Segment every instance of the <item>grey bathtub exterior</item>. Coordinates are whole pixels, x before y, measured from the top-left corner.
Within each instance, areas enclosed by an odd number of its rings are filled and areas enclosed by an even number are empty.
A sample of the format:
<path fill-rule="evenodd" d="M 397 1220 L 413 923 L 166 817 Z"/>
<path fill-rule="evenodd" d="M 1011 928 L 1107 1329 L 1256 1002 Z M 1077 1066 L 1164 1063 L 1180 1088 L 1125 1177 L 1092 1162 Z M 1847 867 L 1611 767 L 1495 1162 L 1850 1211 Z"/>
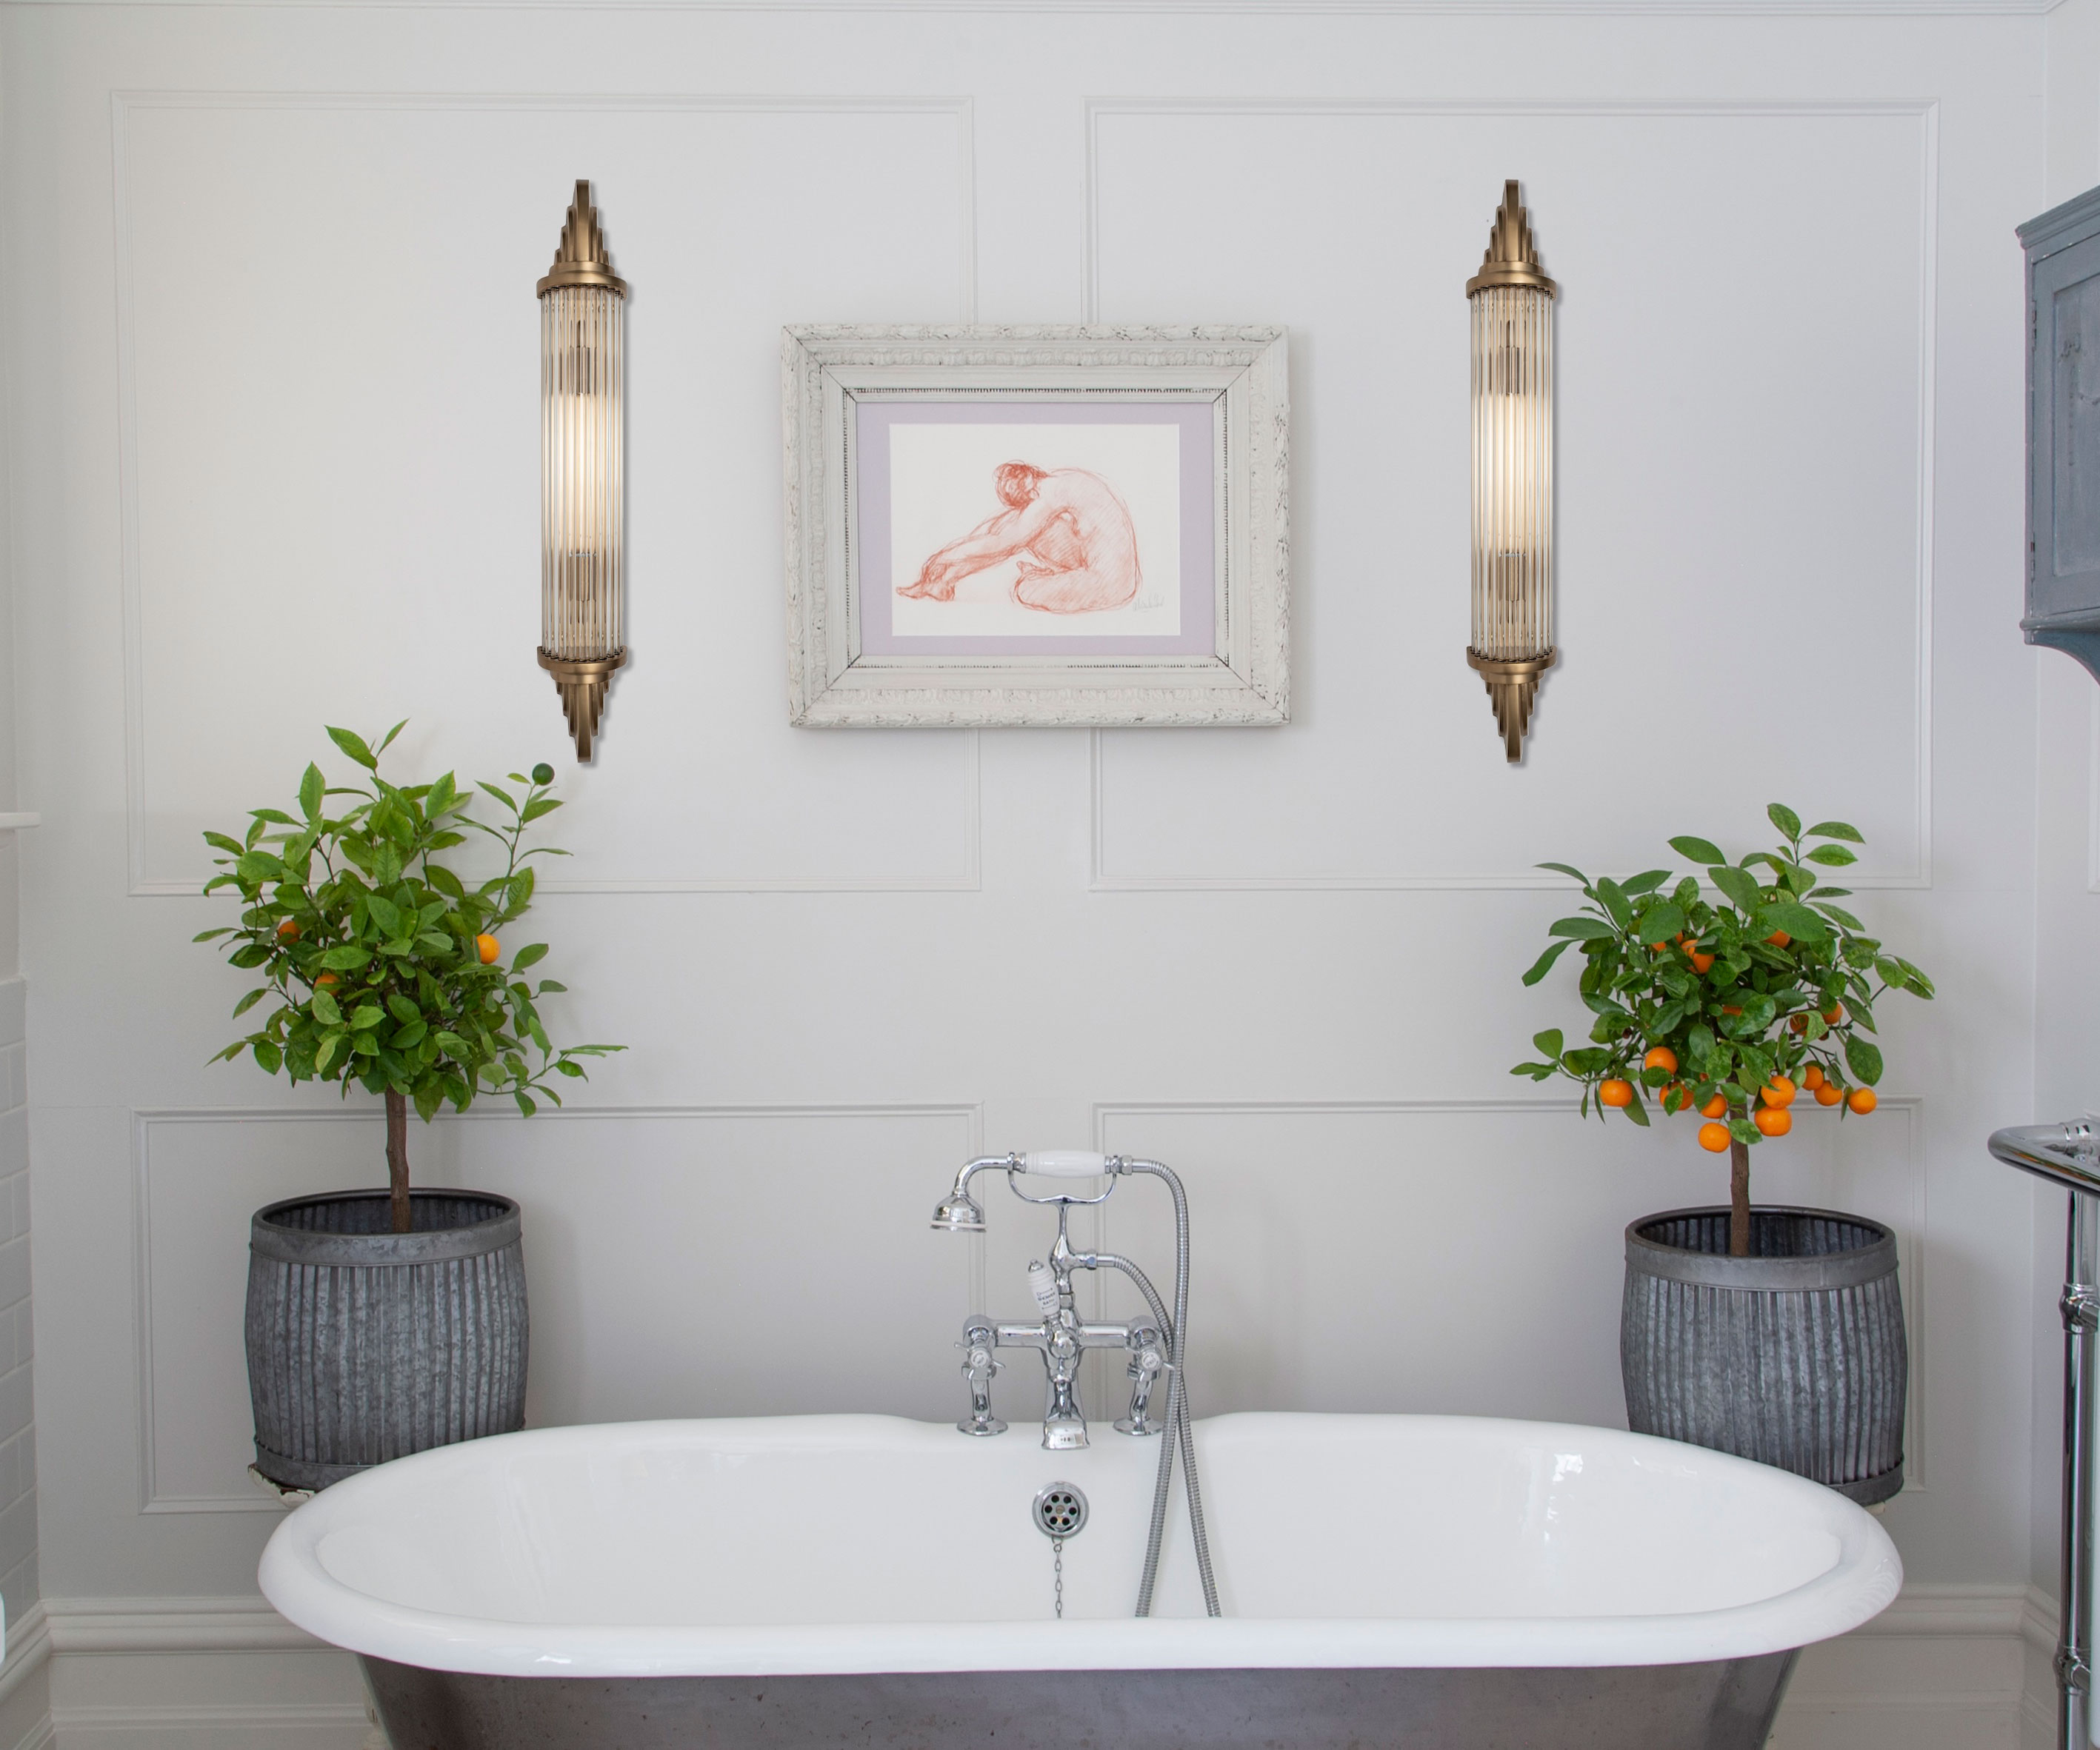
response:
<path fill-rule="evenodd" d="M 1096 1670 L 858 1675 L 610 1678 L 494 1677 L 435 1671 L 367 1656 L 360 1659 L 394 1750 L 957 1750 L 964 1746 L 1010 1750 L 1760 1750 L 1769 1734 L 1798 1655 L 1788 1651 L 1725 1661 L 1635 1667 L 1476 1668 Z"/>

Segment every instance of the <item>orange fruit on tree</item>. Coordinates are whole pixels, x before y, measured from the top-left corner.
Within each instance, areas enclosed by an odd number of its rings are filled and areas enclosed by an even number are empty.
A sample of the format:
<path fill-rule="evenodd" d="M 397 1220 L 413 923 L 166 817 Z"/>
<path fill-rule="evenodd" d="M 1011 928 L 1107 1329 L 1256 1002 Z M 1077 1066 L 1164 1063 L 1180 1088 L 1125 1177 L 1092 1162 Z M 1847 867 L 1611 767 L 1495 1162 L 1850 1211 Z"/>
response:
<path fill-rule="evenodd" d="M 1815 1089 L 1815 1098 L 1819 1104 L 1826 1107 L 1836 1105 L 1844 1100 L 1846 1090 L 1838 1082 L 1826 1079 Z"/>
<path fill-rule="evenodd" d="M 1760 1090 L 1760 1096 L 1768 1109 L 1780 1109 L 1790 1104 L 1796 1097 L 1796 1084 L 1789 1078 L 1782 1075 L 1774 1077 L 1766 1087 Z"/>
<path fill-rule="evenodd" d="M 1689 1110 L 1692 1104 L 1692 1097 L 1689 1091 L 1680 1083 L 1672 1082 L 1665 1086 L 1659 1091 L 1658 1097 L 1666 1112 Z M 1677 1104 L 1673 1108 L 1671 1104 L 1672 1096 L 1676 1096 Z"/>
<path fill-rule="evenodd" d="M 324 971 L 315 981 L 315 988 L 318 990 L 333 987 L 340 982 L 338 974 L 333 971 Z"/>
<path fill-rule="evenodd" d="M 1719 1122 L 1709 1122 L 1702 1126 L 1698 1134 L 1698 1139 L 1701 1146 L 1710 1152 L 1721 1152 L 1729 1147 L 1732 1139 L 1727 1126 Z"/>
<path fill-rule="evenodd" d="M 1707 972 L 1714 963 L 1715 956 L 1710 953 L 1702 952 L 1695 947 L 1689 950 L 1689 957 L 1696 972 L 1701 974 Z"/>
<path fill-rule="evenodd" d="M 1779 947 L 1789 946 L 1791 939 L 1788 933 L 1783 930 L 1776 930 L 1764 939 L 1768 944 Z"/>
<path fill-rule="evenodd" d="M 496 959 L 500 952 L 500 946 L 497 937 L 484 932 L 475 937 L 475 945 L 480 963 L 483 964 L 492 963 Z"/>
<path fill-rule="evenodd" d="M 1853 1113 L 1864 1116 L 1875 1111 L 1878 1099 L 1872 1088 L 1860 1087 L 1852 1091 L 1847 1098 L 1847 1106 Z"/>
<path fill-rule="evenodd" d="M 1599 1087 L 1597 1096 L 1600 1105 L 1615 1109 L 1622 1109 L 1630 1105 L 1634 1097 L 1634 1091 L 1631 1083 L 1621 1078 L 1612 1078 L 1603 1081 Z"/>
<path fill-rule="evenodd" d="M 1700 1109 L 1702 1116 L 1710 1119 L 1718 1119 L 1723 1117 L 1727 1110 L 1725 1095 L 1717 1092 Z"/>
<path fill-rule="evenodd" d="M 1834 1003 L 1829 1010 L 1822 1012 L 1822 1017 L 1827 1025 L 1833 1026 L 1838 1025 L 1844 1018 L 1845 1012 L 1842 1003 Z"/>
<path fill-rule="evenodd" d="M 298 941 L 301 934 L 300 927 L 295 920 L 288 918 L 280 921 L 277 926 L 276 933 L 280 941 L 289 942 Z"/>
<path fill-rule="evenodd" d="M 1792 1122 L 1791 1114 L 1782 1108 L 1769 1107 L 1754 1113 L 1753 1121 L 1758 1131 L 1768 1139 L 1786 1135 L 1790 1131 Z"/>
<path fill-rule="evenodd" d="M 1798 1034 L 1806 1033 L 1807 1021 L 1805 1015 L 1797 1014 L 1790 1017 L 1788 1024 L 1790 1030 Z"/>
<path fill-rule="evenodd" d="M 1740 1006 L 1723 1006 L 1723 1013 L 1728 1016 L 1740 1016 L 1743 1012 Z"/>
<path fill-rule="evenodd" d="M 1644 1068 L 1674 1073 L 1679 1069 L 1679 1060 L 1674 1051 L 1667 1047 L 1658 1046 L 1648 1051 L 1643 1061 Z"/>
<path fill-rule="evenodd" d="M 1820 1065 L 1811 1063 L 1803 1071 L 1801 1083 L 1802 1087 L 1812 1092 L 1821 1087 L 1825 1081 L 1824 1073 Z"/>

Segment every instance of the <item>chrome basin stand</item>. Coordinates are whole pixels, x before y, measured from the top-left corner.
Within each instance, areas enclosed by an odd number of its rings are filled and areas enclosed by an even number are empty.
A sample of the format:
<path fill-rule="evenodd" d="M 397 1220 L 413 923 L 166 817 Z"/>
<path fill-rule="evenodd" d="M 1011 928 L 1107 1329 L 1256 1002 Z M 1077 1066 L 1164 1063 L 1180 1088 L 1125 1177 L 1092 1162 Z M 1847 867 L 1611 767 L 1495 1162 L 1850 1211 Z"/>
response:
<path fill-rule="evenodd" d="M 2092 1617 L 2094 1577 L 2093 1413 L 2095 1405 L 2095 1332 L 2100 1329 L 2100 1140 L 2087 1122 L 2003 1128 L 1990 1136 L 1989 1148 L 1995 1158 L 2064 1188 L 2069 1193 L 2065 1282 L 2058 1303 L 2064 1329 L 2062 1565 L 2059 1592 L 2059 1636 L 2054 1665 L 2058 1686 L 2058 1750 L 2088 1750 L 2092 1670 Z"/>

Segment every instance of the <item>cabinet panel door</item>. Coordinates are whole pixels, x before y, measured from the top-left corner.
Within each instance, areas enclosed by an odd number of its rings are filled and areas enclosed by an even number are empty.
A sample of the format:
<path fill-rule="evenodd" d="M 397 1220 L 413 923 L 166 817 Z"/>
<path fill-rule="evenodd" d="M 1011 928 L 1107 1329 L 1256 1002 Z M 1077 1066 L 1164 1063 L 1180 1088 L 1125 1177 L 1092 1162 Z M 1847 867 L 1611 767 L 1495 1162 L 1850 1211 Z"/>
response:
<path fill-rule="evenodd" d="M 2061 249 L 2036 265 L 2033 274 L 2031 501 L 2029 615 L 2049 615 L 2083 610 L 2100 611 L 2100 236 Z"/>

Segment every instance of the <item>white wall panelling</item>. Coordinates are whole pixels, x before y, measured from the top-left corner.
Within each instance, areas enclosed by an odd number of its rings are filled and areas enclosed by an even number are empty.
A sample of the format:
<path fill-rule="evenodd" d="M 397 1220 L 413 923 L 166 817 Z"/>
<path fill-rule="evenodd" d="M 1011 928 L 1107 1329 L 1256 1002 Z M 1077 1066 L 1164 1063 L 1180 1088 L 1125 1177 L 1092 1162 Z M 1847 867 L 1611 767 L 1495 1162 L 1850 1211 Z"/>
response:
<path fill-rule="evenodd" d="M 1720 1174 L 1681 1126 L 1588 1127 L 1504 1073 L 1536 1029 L 1577 1016 L 1568 984 L 1517 985 L 1564 897 L 1536 861 L 1639 868 L 1683 831 L 1754 843 L 1767 799 L 1856 819 L 1872 840 L 1861 911 L 1940 980 L 1938 1004 L 1885 1004 L 1890 1100 L 1865 1126 L 1812 1115 L 1757 1162 L 1760 1185 L 1889 1215 L 1903 1234 L 1913 1339 L 1913 1486 L 1888 1514 L 1916 1585 L 2009 1599 L 2038 1573 L 2047 1373 L 2032 1364 L 2052 1286 L 2028 1190 L 1983 1159 L 1980 1139 L 2036 1100 L 2035 840 L 2069 871 L 2040 932 L 2055 1087 L 2098 1062 L 2071 972 L 2087 945 L 2086 697 L 2044 695 L 2074 774 L 2044 818 L 2032 784 L 2036 660 L 2018 646 L 2021 334 L 2015 223 L 2045 206 L 2043 88 L 2074 86 L 2058 12 L 1989 3 L 1671 5 L 772 5 L 0 6 L 0 287 L 22 794 L 43 824 L 0 845 L 0 890 L 19 857 L 33 1035 L 42 1576 L 74 1625 L 248 1593 L 271 1515 L 248 1491 L 239 1312 L 248 1212 L 270 1197 L 379 1177 L 377 1117 L 206 1059 L 243 985 L 188 938 L 223 918 L 195 831 L 289 792 L 324 723 L 411 723 L 399 769 L 489 774 L 554 757 L 571 802 L 549 835 L 579 853 L 540 908 L 563 1038 L 621 1040 L 567 1116 L 443 1119 L 412 1143 L 421 1183 L 479 1183 L 523 1199 L 535 1309 L 534 1419 L 827 1406 L 954 1417 L 958 1316 L 1017 1309 L 1044 1225 L 997 1190 L 983 1243 L 924 1231 L 947 1175 L 977 1145 L 1151 1147 L 1185 1171 L 1195 1207 L 1198 1408 L 1272 1402 L 1617 1417 L 1619 1230 L 1635 1214 L 1713 1197 Z M 794 735 L 784 721 L 779 329 L 796 321 L 1108 321 L 1281 320 L 1293 336 L 1294 723 L 1277 730 Z M 592 177 L 630 281 L 632 646 L 594 767 L 574 771 L 534 641 L 537 279 L 576 176 Z M 1464 642 L 1466 279 L 1507 175 L 1523 178 L 1560 306 L 1562 642 L 1522 767 L 1507 769 Z M 69 1750 L 347 1735 L 355 1693 L 298 1650 L 141 1651 L 58 1653 L 50 1678 Z M 1935 1690 L 1912 1637 L 1826 1668 L 1813 1745 L 1995 1741 L 2014 1627 L 1997 1617 Z M 1150 1259 L 1164 1241 L 1150 1187 L 1125 1187 L 1107 1226 Z M 1040 1385 L 1017 1369 L 997 1388 L 1023 1439 Z M 1900 1701 L 1964 1694 L 1961 1732 Z"/>
<path fill-rule="evenodd" d="M 1615 829 L 1577 776 L 1626 765 L 1685 801 L 1674 831 L 1764 834 L 1759 784 L 1776 765 L 1805 769 L 1837 735 L 1848 747 L 1848 800 L 1872 841 L 1855 887 L 1931 884 L 1931 637 L 1939 114 L 1934 101 L 1455 104 L 1193 99 L 1088 103 L 1088 320 L 1146 320 L 1200 297 L 1277 311 L 1311 357 L 1293 361 L 1318 474 L 1295 532 L 1301 734 L 1185 741 L 1102 733 L 1094 741 L 1092 885 L 1100 889 L 1507 888 L 1559 886 L 1538 856 L 1594 865 Z M 1449 344 L 1502 174 L 1529 167 L 1524 188 L 1548 269 L 1560 279 L 1557 588 L 1562 660 L 1541 690 L 1540 734 L 1561 700 L 1568 721 L 1511 775 L 1493 733 L 1463 734 L 1487 702 L 1465 664 L 1466 359 Z M 1783 716 L 1714 707 L 1731 649 L 1778 652 L 1817 710 Z M 1756 606 L 1766 628 L 1714 617 L 1706 661 L 1679 650 L 1686 603 L 1709 589 Z M 1363 255 L 1358 271 L 1312 281 L 1293 271 L 1302 253 L 1347 226 Z M 1696 491 L 1653 493 L 1665 452 L 1690 442 L 1712 463 Z M 1795 251 L 1845 266 L 1846 320 L 1831 321 L 1831 282 L 1795 270 Z M 1461 799 L 1496 780 L 1523 795 L 1522 809 L 1467 811 Z M 1170 166 L 1182 197 L 1163 218 L 1149 192 Z M 1225 220 L 1246 204 L 1265 215 L 1259 240 Z M 1669 258 L 1705 261 L 1712 271 L 1677 283 Z M 1343 799 L 1368 784 L 1389 806 L 1352 809 Z M 1657 218 L 1625 229 L 1629 205 Z M 1432 699 L 1437 734 L 1420 739 Z"/>
<path fill-rule="evenodd" d="M 1725 1162 L 1686 1157 L 1690 1120 L 1642 1133 L 1625 1124 L 1579 1123 L 1573 1100 L 1103 1104 L 1095 1109 L 1095 1147 L 1164 1161 L 1189 1177 L 1198 1292 L 1192 1302 L 1190 1390 L 1199 1414 L 1263 1407 L 1515 1415 L 1625 1426 L 1616 1338 L 1626 1223 L 1650 1212 L 1726 1200 Z M 1925 1396 L 1929 1232 L 1922 1100 L 1886 1100 L 1870 1126 L 1812 1109 L 1783 1148 L 1759 1146 L 1752 1159 L 1758 1199 L 1855 1210 L 1895 1229 L 1912 1351 L 1906 1494 L 1923 1493 L 1929 1447 Z M 1133 1256 L 1171 1256 L 1171 1206 L 1140 1179 L 1119 1181 L 1102 1217 L 1114 1249 Z M 1563 1333 L 1554 1342 L 1527 1342 L 1526 1333 Z"/>
<path fill-rule="evenodd" d="M 968 1306 L 976 1247 L 926 1234 L 926 1216 L 946 1176 L 978 1149 L 982 1115 L 973 1104 L 863 1108 L 623 1109 L 572 1106 L 525 1123 L 484 1107 L 412 1137 L 419 1182 L 490 1190 L 525 1202 L 527 1267 L 533 1309 L 531 1424 L 802 1410 L 910 1408 L 911 1414 L 952 1416 L 948 1352 Z M 241 1337 L 247 1214 L 270 1198 L 371 1182 L 377 1122 L 362 1105 L 340 1111 L 256 1109 L 140 1112 L 134 1118 L 141 1512 L 280 1512 L 246 1480 L 248 1396 Z M 778 1249 L 800 1246 L 833 1256 L 827 1271 L 810 1276 L 779 1269 Z M 870 1351 L 856 1338 L 876 1308 L 891 1336 Z M 626 1285 L 617 1303 L 593 1291 L 606 1279 Z"/>
<path fill-rule="evenodd" d="M 551 256 L 571 176 L 593 165 L 617 263 L 629 281 L 630 662 L 607 709 L 606 759 L 568 774 L 558 839 L 576 854 L 547 873 L 549 892 L 967 891 L 978 885 L 978 748 L 970 732 L 840 738 L 836 748 L 787 728 L 779 680 L 779 602 L 747 587 L 777 540 L 779 440 L 774 339 L 784 315 L 831 313 L 830 263 L 854 258 L 853 315 L 971 320 L 975 299 L 972 103 L 958 98 L 243 93 L 117 90 L 111 100 L 124 565 L 127 829 L 131 894 L 194 895 L 210 871 L 196 833 L 293 786 L 307 749 L 330 755 L 317 717 L 352 709 L 330 677 L 355 669 L 384 676 L 385 710 L 414 719 L 396 777 L 436 759 L 493 778 L 562 746 L 558 706 L 527 646 L 489 629 L 488 601 L 537 590 L 536 314 L 529 289 Z M 394 573 L 415 590 L 408 624 L 348 606 L 370 575 Z M 369 352 L 375 307 L 416 306 L 402 344 Z M 178 721 L 214 738 L 218 756 L 201 770 L 164 728 Z M 258 707 L 285 720 L 291 740 L 243 736 Z M 789 203 L 806 213 L 799 249 L 772 229 Z M 201 224 L 199 190 L 240 191 Z M 426 395 L 443 402 L 440 417 L 403 419 Z M 426 703 L 449 694 L 459 703 L 441 721 Z M 723 779 L 765 771 L 755 791 Z M 287 409 L 327 406 L 319 425 Z"/>

